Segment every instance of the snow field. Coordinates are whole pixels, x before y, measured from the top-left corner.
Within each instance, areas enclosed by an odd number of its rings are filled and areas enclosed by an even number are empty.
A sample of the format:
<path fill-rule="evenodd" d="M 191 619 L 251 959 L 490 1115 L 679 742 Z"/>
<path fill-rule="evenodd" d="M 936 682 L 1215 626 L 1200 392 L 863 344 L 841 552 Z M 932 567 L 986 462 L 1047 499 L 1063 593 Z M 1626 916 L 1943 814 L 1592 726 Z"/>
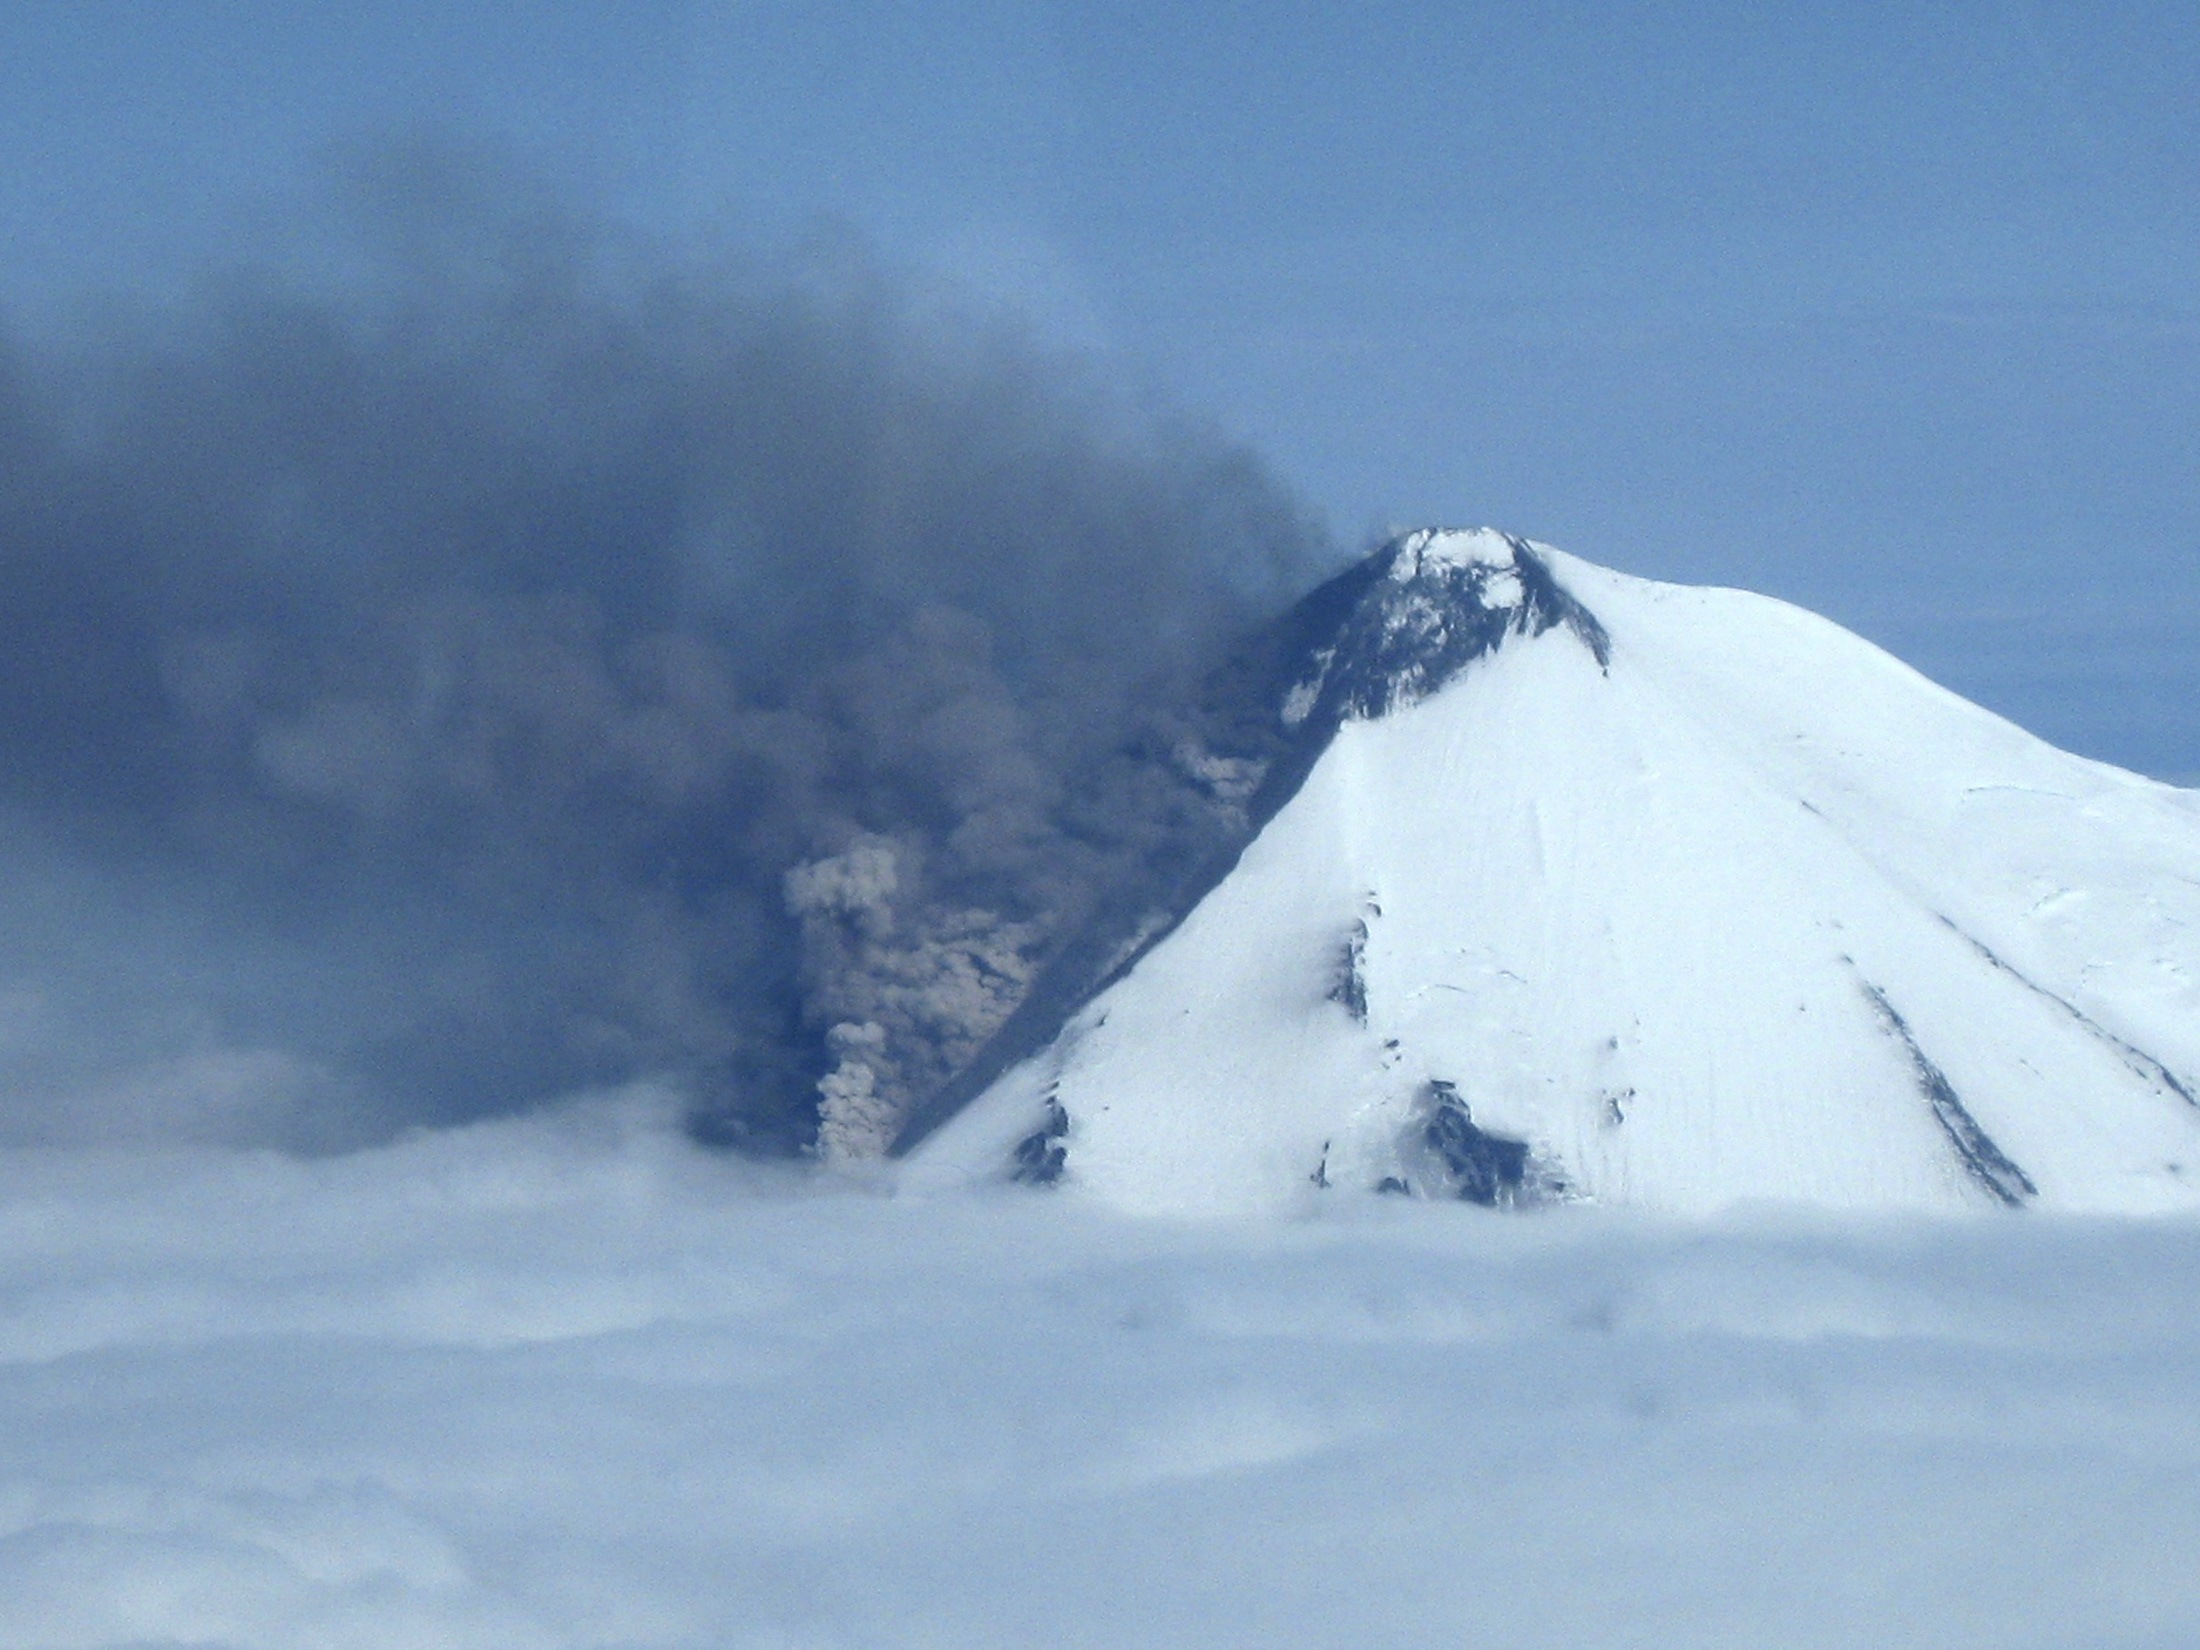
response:
<path fill-rule="evenodd" d="M 1481 1129 L 1526 1142 L 1555 1196 L 1698 1215 L 1759 1197 L 1851 1208 L 1954 1208 L 2003 1202 L 2129 1213 L 2200 1207 L 2200 799 L 2052 749 L 1825 621 L 1764 597 L 1652 585 L 1542 550 L 1559 582 L 1601 619 L 1612 643 L 1608 668 L 1568 629 L 1510 637 L 1420 704 L 1342 727 L 1301 788 L 1196 911 L 1037 1060 L 1007 1078 L 919 1153 L 921 1175 L 985 1179 L 1052 1098 L 1068 1113 L 1068 1177 L 1076 1194 L 1144 1213 L 1233 1215 L 1301 1209 L 1318 1190 L 1423 1182 L 1409 1149 L 1434 1082 L 1455 1087 Z M 1360 1010 L 1338 999 L 1337 960 L 1356 944 Z M 1449 553 L 1485 561 L 1508 541 L 1477 532 Z"/>

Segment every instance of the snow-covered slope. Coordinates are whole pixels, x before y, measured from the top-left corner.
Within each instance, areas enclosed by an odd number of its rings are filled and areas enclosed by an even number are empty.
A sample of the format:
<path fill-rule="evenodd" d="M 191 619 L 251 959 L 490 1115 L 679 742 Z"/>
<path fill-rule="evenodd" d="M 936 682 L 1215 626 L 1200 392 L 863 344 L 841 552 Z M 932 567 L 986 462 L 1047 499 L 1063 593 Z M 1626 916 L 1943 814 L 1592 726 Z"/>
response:
<path fill-rule="evenodd" d="M 1569 1198 L 1693 1211 L 1760 1197 L 1850 1206 L 2028 1205 L 2137 1211 L 2200 1204 L 2200 797 L 2063 753 L 1945 691 L 1840 627 L 1767 597 L 1641 582 L 1488 530 L 1410 535 L 1388 547 L 1277 712 L 1319 741 L 1303 776 L 1230 868 L 1169 933 L 913 1153 L 913 1183 L 1016 1172 L 1141 1210 L 1204 1213 L 1276 1208 L 1367 1189 L 1510 1203 Z"/>

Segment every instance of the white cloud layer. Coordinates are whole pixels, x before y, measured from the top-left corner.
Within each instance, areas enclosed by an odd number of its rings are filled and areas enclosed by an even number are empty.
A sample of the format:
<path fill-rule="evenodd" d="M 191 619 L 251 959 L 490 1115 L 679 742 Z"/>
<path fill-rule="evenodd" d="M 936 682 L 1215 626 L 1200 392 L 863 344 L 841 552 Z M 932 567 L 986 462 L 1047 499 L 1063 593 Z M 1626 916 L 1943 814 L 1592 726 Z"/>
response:
<path fill-rule="evenodd" d="M 684 1145 L 668 1097 L 640 1092 L 318 1162 L 224 1151 L 0 1153 L 0 1646 L 1162 1646 L 1406 1644 L 2183 1646 L 2200 1641 L 2200 1226 L 2011 1218 L 1874 1225 L 1760 1213 L 1708 1227 L 1367 1200 L 1299 1225 L 1190 1227 L 1126 1222 L 1042 1193 L 932 1201 L 740 1166 Z"/>

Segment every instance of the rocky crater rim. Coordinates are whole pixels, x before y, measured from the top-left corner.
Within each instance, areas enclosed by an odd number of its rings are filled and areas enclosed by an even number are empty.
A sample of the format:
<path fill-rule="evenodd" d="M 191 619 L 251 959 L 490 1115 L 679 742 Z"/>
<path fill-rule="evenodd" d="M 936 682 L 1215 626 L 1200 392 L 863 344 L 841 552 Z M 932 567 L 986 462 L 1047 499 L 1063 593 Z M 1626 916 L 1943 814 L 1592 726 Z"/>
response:
<path fill-rule="evenodd" d="M 1392 540 L 1390 577 L 1403 582 L 1426 572 L 1481 567 L 1506 570 L 1515 567 L 1517 552 L 1526 542 L 1500 530 L 1483 526 L 1472 528 L 1425 527 L 1401 534 Z"/>

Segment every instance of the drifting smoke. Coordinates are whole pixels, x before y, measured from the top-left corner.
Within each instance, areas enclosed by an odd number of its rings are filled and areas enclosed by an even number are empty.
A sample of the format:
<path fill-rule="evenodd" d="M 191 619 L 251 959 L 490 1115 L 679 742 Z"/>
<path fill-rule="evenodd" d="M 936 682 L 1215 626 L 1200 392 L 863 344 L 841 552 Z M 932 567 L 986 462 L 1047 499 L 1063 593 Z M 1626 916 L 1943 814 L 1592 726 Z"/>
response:
<path fill-rule="evenodd" d="M 327 1148 L 502 1110 L 631 1073 L 671 1074 L 694 1095 L 699 1128 L 756 1147 L 872 1151 L 902 1109 L 973 1050 L 1124 857 L 1193 804 L 1169 789 L 1166 732 L 1148 713 L 1325 553 L 1304 511 L 1240 448 L 1145 415 L 999 319 L 952 311 L 847 247 L 769 266 L 705 267 L 650 256 L 415 156 L 372 175 L 380 262 L 337 297 L 236 277 L 182 315 L 117 329 L 93 349 L 0 342 L 0 889 L 15 916 L 0 957 L 0 1138 L 198 1137 Z"/>

